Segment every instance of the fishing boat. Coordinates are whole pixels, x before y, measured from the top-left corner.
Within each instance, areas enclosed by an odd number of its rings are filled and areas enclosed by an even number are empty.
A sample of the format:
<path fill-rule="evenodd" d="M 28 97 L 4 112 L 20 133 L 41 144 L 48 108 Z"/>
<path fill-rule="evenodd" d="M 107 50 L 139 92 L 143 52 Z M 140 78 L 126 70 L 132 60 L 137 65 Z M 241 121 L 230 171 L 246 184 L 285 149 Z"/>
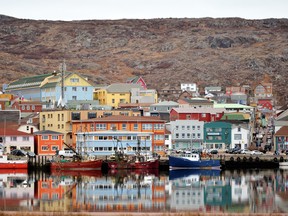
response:
<path fill-rule="evenodd" d="M 4 154 L 4 148 L 1 144 L 0 147 L 0 169 L 28 169 L 28 160 L 25 156 L 25 159 L 21 158 L 17 158 L 17 160 L 15 156 L 14 159 L 12 156 Z"/>
<path fill-rule="evenodd" d="M 169 158 L 169 168 L 172 169 L 201 169 L 220 169 L 221 165 L 220 162 L 221 161 L 217 159 L 205 158 L 201 158 L 199 154 L 193 153 L 188 154 L 184 153 L 186 154 L 172 155 L 170 155 Z"/>
<path fill-rule="evenodd" d="M 124 151 L 120 150 L 116 151 L 112 154 L 106 162 L 108 166 L 109 169 L 158 169 L 159 167 L 159 160 L 158 155 L 156 155 L 149 151 L 141 152 L 140 144 L 140 140 L 138 138 L 137 147 L 138 151 L 134 154 L 130 155 L 125 154 Z"/>
<path fill-rule="evenodd" d="M 101 170 L 102 168 L 102 161 L 101 159 L 97 159 L 95 156 L 89 155 L 86 153 L 79 153 L 73 148 L 69 145 L 65 143 L 63 144 L 67 146 L 67 147 L 75 153 L 75 154 L 72 159 L 68 159 L 62 158 L 64 157 L 59 154 L 59 151 L 56 151 L 56 155 L 55 155 L 53 160 L 51 161 L 50 162 L 50 168 L 51 172 L 66 170 L 67 171 L 86 171 Z"/>

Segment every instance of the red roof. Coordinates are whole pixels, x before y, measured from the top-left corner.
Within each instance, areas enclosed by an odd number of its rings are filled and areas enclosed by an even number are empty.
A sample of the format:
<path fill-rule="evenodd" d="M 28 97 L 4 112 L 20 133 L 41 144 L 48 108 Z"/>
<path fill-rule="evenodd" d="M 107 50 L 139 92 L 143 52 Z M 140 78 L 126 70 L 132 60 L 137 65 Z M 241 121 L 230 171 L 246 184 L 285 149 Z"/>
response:
<path fill-rule="evenodd" d="M 19 131 L 18 130 L 19 125 L 13 122 L 1 122 L 0 125 L 0 136 L 6 135 L 9 136 L 29 136 L 32 134 L 29 134 Z"/>

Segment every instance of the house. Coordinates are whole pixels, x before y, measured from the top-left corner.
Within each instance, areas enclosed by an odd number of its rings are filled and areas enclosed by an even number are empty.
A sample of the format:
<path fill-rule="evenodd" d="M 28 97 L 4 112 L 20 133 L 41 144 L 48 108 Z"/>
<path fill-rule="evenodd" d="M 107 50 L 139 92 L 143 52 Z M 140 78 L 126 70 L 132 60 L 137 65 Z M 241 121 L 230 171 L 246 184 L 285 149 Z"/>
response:
<path fill-rule="evenodd" d="M 126 83 L 137 84 L 139 84 L 143 89 L 147 89 L 147 86 L 144 80 L 141 76 L 133 76 L 135 77 L 131 77 L 126 80 Z"/>
<path fill-rule="evenodd" d="M 167 122 L 169 121 L 170 117 L 170 112 L 172 108 L 175 108 L 179 106 L 179 104 L 173 101 L 163 101 L 158 103 L 150 105 L 150 116 L 159 116 L 161 119 L 166 121 Z"/>
<path fill-rule="evenodd" d="M 5 148 L 5 152 L 8 153 L 15 149 L 20 149 L 26 151 L 30 151 L 34 152 L 34 138 L 33 134 L 26 133 L 19 131 L 18 130 L 18 123 L 6 121 L 0 123 L 0 144 L 2 144 Z"/>
<path fill-rule="evenodd" d="M 43 74 L 34 76 L 26 77 L 21 78 L 9 84 L 7 88 L 5 89 L 5 93 L 13 94 L 14 95 L 22 99 L 26 99 L 38 101 L 41 101 L 41 86 L 46 82 L 49 77 L 53 77 L 54 75 L 53 73 L 49 73 L 47 74 Z"/>
<path fill-rule="evenodd" d="M 40 101 L 36 101 L 20 100 L 16 100 L 11 103 L 11 107 L 13 108 L 21 111 L 21 113 L 41 112 L 42 110 L 42 103 Z"/>
<path fill-rule="evenodd" d="M 112 107 L 116 109 L 117 108 L 119 107 L 119 104 L 127 103 L 131 103 L 131 93 L 132 89 L 138 89 L 142 90 L 144 88 L 139 85 L 140 84 L 120 83 L 115 83 L 110 85 L 103 88 L 97 89 L 95 90 L 94 95 L 94 100 L 98 100 L 101 106 L 102 105 L 107 105 Z"/>
<path fill-rule="evenodd" d="M 225 111 L 225 109 L 223 108 L 191 108 L 182 108 L 178 107 L 180 108 L 172 108 L 172 110 L 170 112 L 170 121 L 174 121 L 178 119 L 180 120 L 184 120 L 186 119 L 202 121 L 206 122 L 217 121 L 221 119 Z"/>
<path fill-rule="evenodd" d="M 56 151 L 59 150 L 64 149 L 65 145 L 63 144 L 64 142 L 63 137 L 63 133 L 58 132 L 54 131 L 46 130 L 42 130 L 44 131 L 39 131 L 34 133 L 35 145 L 35 153 L 38 155 L 55 155 Z"/>
<path fill-rule="evenodd" d="M 286 125 L 287 126 L 283 126 L 275 133 L 274 138 L 274 147 L 275 151 L 282 152 L 284 150 L 288 149 L 288 126 Z"/>
<path fill-rule="evenodd" d="M 186 91 L 193 93 L 198 94 L 198 90 L 197 85 L 196 83 L 181 83 L 181 86 L 180 87 L 183 92 Z"/>
<path fill-rule="evenodd" d="M 213 93 L 211 94 L 215 93 L 216 94 L 218 92 L 222 92 L 222 87 L 216 86 L 208 86 L 204 88 L 205 92 L 205 96 L 206 95 L 209 93 Z"/>
<path fill-rule="evenodd" d="M 165 146 L 165 122 L 156 117 L 130 116 L 109 116 L 107 117 L 90 119 L 79 121 L 81 120 L 76 120 L 72 121 L 73 146 L 77 149 L 81 149 L 85 148 L 90 154 L 99 155 L 110 155 L 115 152 L 115 148 L 122 148 L 130 154 L 134 154 L 138 144 L 138 139 L 140 142 L 141 148 L 161 154 L 164 154 Z"/>
<path fill-rule="evenodd" d="M 131 100 L 130 98 L 131 103 L 156 103 L 158 102 L 158 98 L 157 91 L 153 89 L 148 89 L 132 88 L 131 91 Z"/>
<path fill-rule="evenodd" d="M 131 116 L 136 115 L 141 116 L 140 111 L 126 110 L 122 109 L 112 110 L 80 110 L 47 110 L 39 113 L 39 129 L 44 131 L 47 130 L 53 131 L 57 131 L 63 134 L 64 138 L 63 139 L 66 143 L 71 144 L 72 142 L 72 125 L 71 121 L 76 120 L 87 120 L 97 118 L 102 118 L 102 117 L 118 115 L 125 116 Z"/>
<path fill-rule="evenodd" d="M 182 98 L 184 99 L 179 99 L 177 102 L 179 103 L 179 107 L 186 108 L 190 107 L 193 108 L 213 108 L 214 104 L 214 102 L 205 98 Z"/>
<path fill-rule="evenodd" d="M 167 85 L 162 88 L 163 89 L 158 89 L 159 99 L 159 100 L 164 101 L 176 101 L 182 93 L 182 90 L 180 88 L 176 88 L 172 86 Z"/>
<path fill-rule="evenodd" d="M 198 149 L 202 148 L 203 138 L 204 121 L 192 120 L 176 120 L 170 122 L 171 126 L 172 144 L 172 148 L 176 150 L 185 150 Z"/>
<path fill-rule="evenodd" d="M 255 82 L 253 85 L 252 90 L 256 99 L 256 100 L 260 98 L 269 98 L 273 97 L 273 85 L 271 81 L 271 78 L 267 75 L 265 75 L 262 81 L 258 82 Z"/>
<path fill-rule="evenodd" d="M 259 98 L 258 101 L 257 105 L 258 109 L 264 110 L 263 109 L 273 110 L 273 106 L 274 108 L 273 103 L 274 105 L 273 100 L 273 98 Z"/>
<path fill-rule="evenodd" d="M 246 94 L 246 90 L 247 88 L 239 86 L 228 86 L 230 87 L 226 87 L 226 95 L 230 95 L 229 96 L 236 93 L 236 94 L 239 93 Z"/>
<path fill-rule="evenodd" d="M 46 78 L 45 82 L 41 86 L 41 102 L 50 102 L 52 106 L 59 106 L 59 103 L 62 101 L 67 104 L 68 101 L 87 100 L 93 100 L 93 94 L 94 88 L 93 84 L 88 81 L 88 79 L 77 73 L 70 72 L 66 72 L 63 76 L 64 80 L 62 89 L 62 73 L 54 74 L 53 76 Z M 64 92 L 62 97 L 62 91 Z"/>
<path fill-rule="evenodd" d="M 219 149 L 223 150 L 226 148 L 231 148 L 232 130 L 232 124 L 226 122 L 216 121 L 214 122 L 208 122 L 204 123 L 204 132 L 203 147 L 207 149 Z"/>

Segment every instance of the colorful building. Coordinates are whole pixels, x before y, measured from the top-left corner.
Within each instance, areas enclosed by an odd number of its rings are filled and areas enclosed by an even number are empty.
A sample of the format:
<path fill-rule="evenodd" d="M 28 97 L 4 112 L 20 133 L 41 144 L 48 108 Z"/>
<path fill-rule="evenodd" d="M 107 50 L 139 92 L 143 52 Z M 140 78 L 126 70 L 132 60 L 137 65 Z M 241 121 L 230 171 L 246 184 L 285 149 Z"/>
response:
<path fill-rule="evenodd" d="M 64 148 L 63 134 L 58 132 L 46 130 L 44 131 L 39 131 L 34 133 L 35 145 L 35 153 L 38 155 L 55 155 L 56 151 Z"/>
<path fill-rule="evenodd" d="M 190 108 L 173 108 L 170 112 L 170 121 L 174 121 L 178 119 L 180 120 L 184 120 L 186 119 L 202 121 L 206 122 L 217 121 L 221 119 L 225 111 L 225 109 L 221 108 L 196 108 L 188 107 Z"/>
<path fill-rule="evenodd" d="M 115 152 L 115 148 L 119 150 L 121 148 L 131 154 L 135 152 L 138 144 L 138 140 L 140 140 L 140 147 L 143 149 L 161 154 L 164 154 L 165 146 L 165 122 L 156 117 L 128 116 L 109 116 L 109 117 L 90 119 L 80 121 L 80 120 L 72 121 L 73 146 L 79 151 L 89 152 L 89 154 L 100 155 L 110 155 Z"/>
<path fill-rule="evenodd" d="M 218 121 L 214 121 L 216 122 L 208 122 L 204 124 L 204 136 L 203 145 L 208 149 L 221 149 L 230 148 L 231 146 L 231 141 L 232 137 L 231 133 L 232 125 L 233 124 L 224 122 Z"/>

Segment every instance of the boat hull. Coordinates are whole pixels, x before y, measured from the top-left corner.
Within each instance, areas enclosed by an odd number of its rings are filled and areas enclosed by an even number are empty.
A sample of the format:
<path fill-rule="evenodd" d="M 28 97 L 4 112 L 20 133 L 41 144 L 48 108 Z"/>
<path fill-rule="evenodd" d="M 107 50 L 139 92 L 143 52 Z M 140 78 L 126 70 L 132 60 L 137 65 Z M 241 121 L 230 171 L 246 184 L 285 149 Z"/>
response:
<path fill-rule="evenodd" d="M 102 166 L 102 160 L 97 160 L 93 161 L 76 161 L 70 162 L 72 161 L 66 162 L 51 162 L 50 167 L 51 171 L 60 170 L 80 171 L 99 170 L 101 170 Z"/>
<path fill-rule="evenodd" d="M 10 161 L 8 162 L 0 162 L 0 169 L 28 169 L 28 162 L 26 161 L 20 162 L 22 161 L 18 161 L 12 162 L 14 161 Z"/>
<path fill-rule="evenodd" d="M 172 156 L 169 156 L 169 167 L 172 169 L 183 168 L 187 169 L 188 168 L 201 168 L 201 169 L 205 168 L 209 168 L 211 169 L 216 168 L 220 168 L 221 164 L 220 165 L 220 160 L 215 160 L 211 159 L 194 161 L 189 160 L 185 158 Z"/>

